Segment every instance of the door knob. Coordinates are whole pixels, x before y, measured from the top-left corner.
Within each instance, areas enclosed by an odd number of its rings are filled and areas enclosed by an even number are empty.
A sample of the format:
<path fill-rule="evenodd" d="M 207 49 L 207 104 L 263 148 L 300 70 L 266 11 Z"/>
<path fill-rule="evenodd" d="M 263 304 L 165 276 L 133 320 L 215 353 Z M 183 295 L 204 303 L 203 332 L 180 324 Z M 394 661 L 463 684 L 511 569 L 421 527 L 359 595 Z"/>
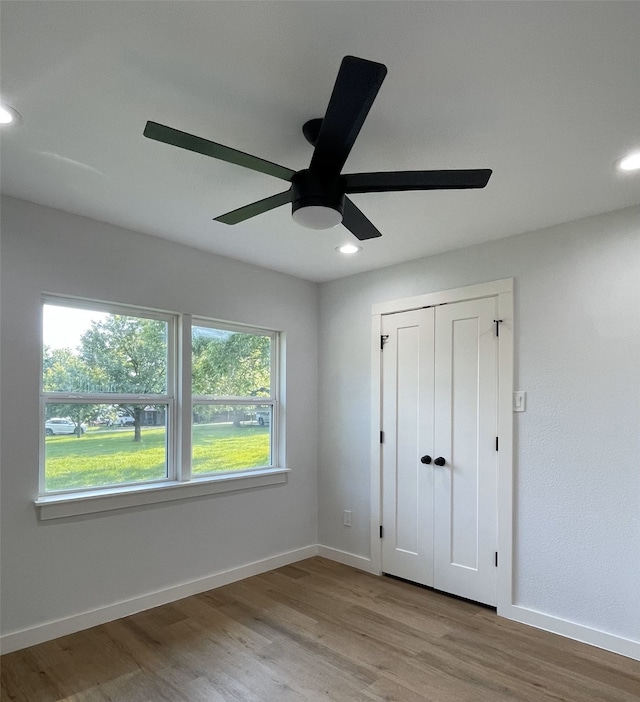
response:
<path fill-rule="evenodd" d="M 432 460 L 431 456 L 427 455 L 425 455 L 421 457 L 420 461 L 424 464 L 429 464 L 433 461 Z"/>
<path fill-rule="evenodd" d="M 444 466 L 446 462 L 444 458 L 443 457 L 439 457 L 434 460 L 434 464 L 438 466 Z"/>

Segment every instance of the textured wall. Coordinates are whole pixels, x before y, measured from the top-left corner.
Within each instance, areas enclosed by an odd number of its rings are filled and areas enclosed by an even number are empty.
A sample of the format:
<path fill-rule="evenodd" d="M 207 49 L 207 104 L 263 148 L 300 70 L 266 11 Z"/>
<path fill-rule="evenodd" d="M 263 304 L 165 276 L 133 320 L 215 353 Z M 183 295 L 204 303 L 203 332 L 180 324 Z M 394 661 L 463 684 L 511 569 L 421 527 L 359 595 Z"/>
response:
<path fill-rule="evenodd" d="M 321 286 L 320 344 L 319 541 L 323 544 L 364 556 L 369 556 L 370 318 L 372 303 L 509 277 L 515 277 L 515 388 L 527 391 L 527 412 L 515 415 L 515 604 L 640 642 L 640 360 L 640 208 L 636 207 L 327 283 Z M 342 509 L 353 510 L 353 527 L 342 527 Z"/>
<path fill-rule="evenodd" d="M 511 276 L 515 278 L 516 388 L 528 391 L 527 413 L 515 415 L 516 526 L 516 603 L 620 636 L 640 640 L 640 314 L 640 208 L 633 208 L 336 281 L 321 286 L 320 336 L 317 332 L 316 285 L 78 217 L 7 198 L 2 201 L 2 583 L 3 633 L 10 632 L 155 591 L 315 542 L 318 505 L 320 543 L 365 556 L 369 554 L 370 311 L 372 303 Z M 42 290 L 184 311 L 287 330 L 287 454 L 292 473 L 288 485 L 44 523 L 38 522 L 32 502 L 37 484 L 39 298 Z M 320 416 L 317 420 L 317 342 L 321 344 Z M 353 510 L 353 527 L 342 527 L 342 509 Z"/>
<path fill-rule="evenodd" d="M 316 543 L 317 339 L 317 285 L 93 221 L 6 197 L 2 202 L 2 625 L 4 634 L 182 584 L 287 551 Z M 284 485 L 39 523 L 33 503 L 38 483 L 40 300 L 42 291 L 88 297 L 242 322 L 286 331 L 287 421 L 286 446 L 287 466 L 293 469 Z"/>

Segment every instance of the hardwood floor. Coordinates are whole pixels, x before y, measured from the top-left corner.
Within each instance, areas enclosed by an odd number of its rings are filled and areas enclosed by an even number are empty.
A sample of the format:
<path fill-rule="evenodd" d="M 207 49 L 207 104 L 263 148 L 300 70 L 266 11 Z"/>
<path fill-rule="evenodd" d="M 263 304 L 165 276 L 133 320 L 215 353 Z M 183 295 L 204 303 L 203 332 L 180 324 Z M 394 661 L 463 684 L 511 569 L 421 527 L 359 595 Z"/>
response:
<path fill-rule="evenodd" d="M 2 657 L 1 701 L 27 702 L 288 702 L 305 700 L 431 702 L 638 702 L 640 698 L 640 663 L 497 617 L 491 610 L 386 577 L 379 578 L 321 558 L 315 558 Z"/>

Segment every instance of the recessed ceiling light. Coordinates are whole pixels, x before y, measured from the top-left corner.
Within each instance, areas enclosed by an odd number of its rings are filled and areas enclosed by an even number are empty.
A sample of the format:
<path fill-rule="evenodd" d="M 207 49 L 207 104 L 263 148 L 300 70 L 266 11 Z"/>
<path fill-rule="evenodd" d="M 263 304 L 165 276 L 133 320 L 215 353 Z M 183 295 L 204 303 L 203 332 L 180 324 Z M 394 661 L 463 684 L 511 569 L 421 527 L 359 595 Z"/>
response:
<path fill-rule="evenodd" d="M 619 169 L 625 171 L 629 171 L 640 170 L 640 152 L 636 152 L 631 154 L 630 154 L 619 161 L 618 165 Z"/>
<path fill-rule="evenodd" d="M 351 243 L 336 247 L 337 251 L 344 254 L 351 255 L 356 253 L 362 250 L 362 247 Z"/>
<path fill-rule="evenodd" d="M 17 123 L 20 119 L 20 115 L 15 109 L 8 105 L 4 104 L 0 104 L 0 126 L 5 126 Z"/>

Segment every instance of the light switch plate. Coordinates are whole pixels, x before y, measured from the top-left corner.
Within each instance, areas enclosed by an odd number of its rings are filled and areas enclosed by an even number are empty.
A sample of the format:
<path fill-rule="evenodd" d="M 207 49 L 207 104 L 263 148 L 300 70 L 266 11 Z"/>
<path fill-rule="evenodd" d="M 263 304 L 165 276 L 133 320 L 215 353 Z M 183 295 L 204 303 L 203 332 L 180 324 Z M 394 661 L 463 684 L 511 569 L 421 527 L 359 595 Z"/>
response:
<path fill-rule="evenodd" d="M 524 412 L 526 409 L 526 391 L 515 391 L 513 395 L 513 412 Z"/>

